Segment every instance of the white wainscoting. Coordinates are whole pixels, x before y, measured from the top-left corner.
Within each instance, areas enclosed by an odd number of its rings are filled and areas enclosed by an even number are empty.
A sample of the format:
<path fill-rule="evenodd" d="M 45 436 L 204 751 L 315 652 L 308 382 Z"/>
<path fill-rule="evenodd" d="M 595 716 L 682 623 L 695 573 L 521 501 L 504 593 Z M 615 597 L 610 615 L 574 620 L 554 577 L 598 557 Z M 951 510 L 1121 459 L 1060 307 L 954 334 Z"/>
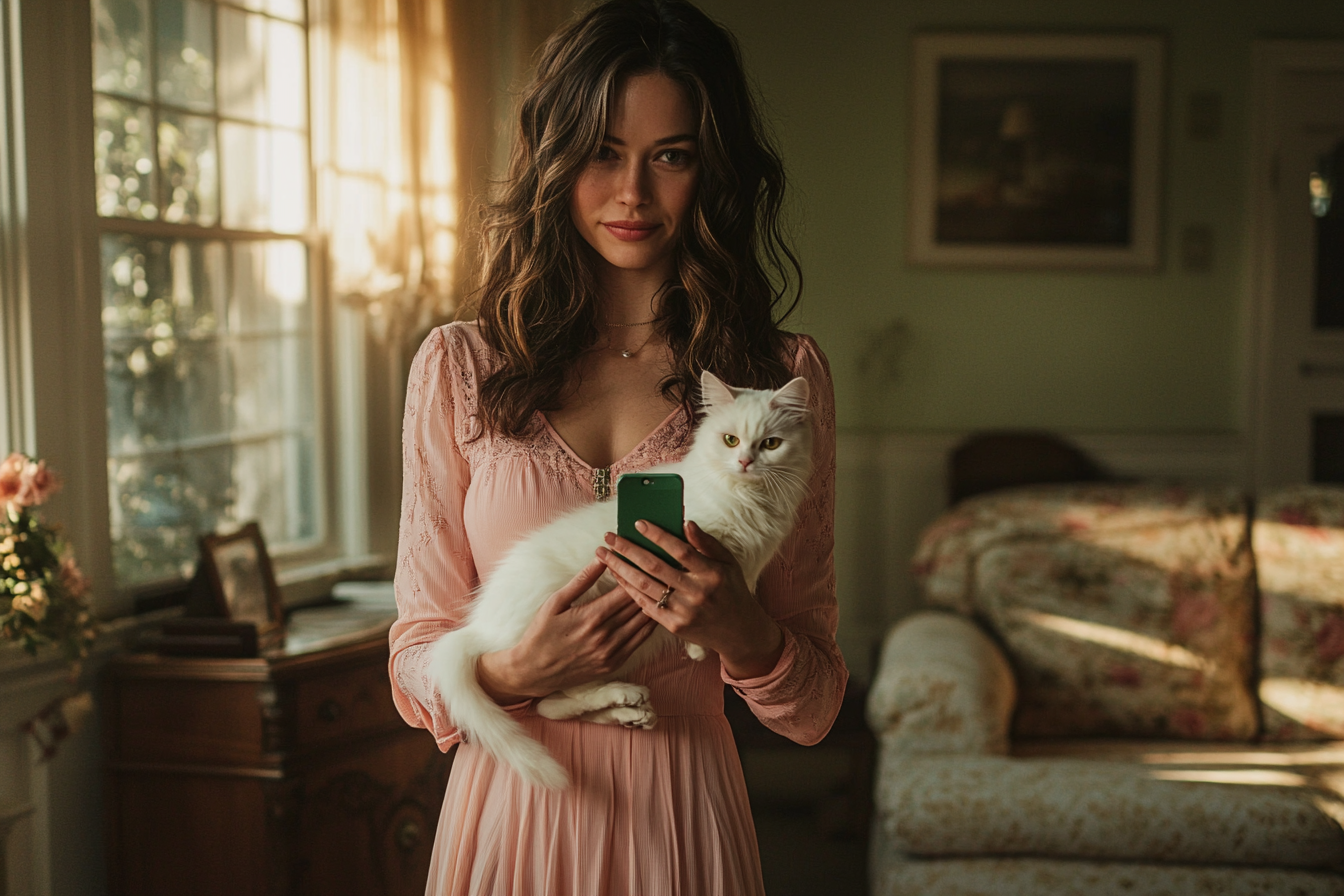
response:
<path fill-rule="evenodd" d="M 47 648 L 34 660 L 11 643 L 0 644 L 0 851 L 0 896 L 97 896 L 106 892 L 103 802 L 104 781 L 98 680 L 104 664 L 145 625 L 162 620 L 164 612 L 134 618 L 125 618 L 106 624 L 92 655 L 84 663 L 80 681 L 72 681 L 69 668 L 56 652 Z M 23 724 L 53 700 L 83 689 L 92 689 L 96 706 L 79 731 L 61 742 L 54 758 L 44 761 L 34 740 L 23 729 Z"/>
<path fill-rule="evenodd" d="M 837 461 L 836 561 L 840 615 L 838 639 L 854 678 L 867 682 L 874 650 L 890 624 L 919 608 L 919 598 L 908 565 L 921 531 L 946 507 L 946 464 L 949 451 L 969 434 L 964 432 L 871 434 L 843 432 L 838 436 Z M 1197 482 L 1247 483 L 1246 453 L 1242 436 L 1227 434 L 1118 434 L 1060 433 L 1116 475 Z"/>

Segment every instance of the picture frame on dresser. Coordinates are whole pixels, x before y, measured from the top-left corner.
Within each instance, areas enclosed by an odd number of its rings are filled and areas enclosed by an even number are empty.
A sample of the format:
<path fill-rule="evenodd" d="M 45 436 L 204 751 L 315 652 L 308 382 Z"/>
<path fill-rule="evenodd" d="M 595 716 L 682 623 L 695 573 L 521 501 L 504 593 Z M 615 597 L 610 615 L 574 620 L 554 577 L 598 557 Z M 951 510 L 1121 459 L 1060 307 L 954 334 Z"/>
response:
<path fill-rule="evenodd" d="M 279 640 L 283 632 L 284 614 L 281 596 L 270 557 L 259 524 L 254 521 L 229 534 L 207 534 L 200 537 L 200 562 L 204 578 L 218 615 L 237 623 L 249 623 L 255 625 L 259 642 L 264 646 Z"/>
<path fill-rule="evenodd" d="M 1160 259 L 1159 220 L 1166 41 L 1159 35 L 927 33 L 913 37 L 908 256 L 916 264 L 1011 268 L 1103 268 L 1156 269 Z"/>

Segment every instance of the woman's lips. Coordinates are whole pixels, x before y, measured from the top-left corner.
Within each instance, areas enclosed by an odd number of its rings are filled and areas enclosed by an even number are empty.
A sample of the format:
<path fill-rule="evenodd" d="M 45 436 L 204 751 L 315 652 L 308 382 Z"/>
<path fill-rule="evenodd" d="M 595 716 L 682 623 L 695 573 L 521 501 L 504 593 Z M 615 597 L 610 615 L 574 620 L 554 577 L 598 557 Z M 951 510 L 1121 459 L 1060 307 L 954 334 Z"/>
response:
<path fill-rule="evenodd" d="M 647 238 L 652 235 L 659 225 L 647 222 L 631 221 L 614 221 L 612 222 L 603 222 L 603 226 L 616 238 L 623 241 L 639 241 Z"/>

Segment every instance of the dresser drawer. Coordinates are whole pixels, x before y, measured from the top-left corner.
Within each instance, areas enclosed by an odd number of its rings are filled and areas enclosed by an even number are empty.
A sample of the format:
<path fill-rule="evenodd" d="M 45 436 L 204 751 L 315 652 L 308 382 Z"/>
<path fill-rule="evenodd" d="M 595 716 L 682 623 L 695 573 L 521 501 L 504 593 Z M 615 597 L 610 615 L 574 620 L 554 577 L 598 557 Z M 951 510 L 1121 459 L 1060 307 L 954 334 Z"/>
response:
<path fill-rule="evenodd" d="M 385 661 L 299 679 L 294 685 L 295 747 L 303 748 L 359 736 L 405 725 L 395 707 L 389 685 Z"/>

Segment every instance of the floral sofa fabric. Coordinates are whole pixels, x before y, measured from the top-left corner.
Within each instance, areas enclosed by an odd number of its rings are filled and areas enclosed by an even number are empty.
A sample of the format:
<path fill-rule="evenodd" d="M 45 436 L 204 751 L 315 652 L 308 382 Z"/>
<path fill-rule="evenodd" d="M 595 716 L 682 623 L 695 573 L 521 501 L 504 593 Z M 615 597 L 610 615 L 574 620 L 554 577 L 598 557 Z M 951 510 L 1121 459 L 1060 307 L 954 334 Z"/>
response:
<path fill-rule="evenodd" d="M 889 632 L 869 696 L 868 719 L 880 743 L 870 859 L 873 896 L 1011 894 L 1344 894 L 1344 488 L 1317 486 L 1266 493 L 1253 505 L 1235 490 L 1111 484 L 1018 489 L 978 497 L 953 508 L 927 530 L 914 561 L 931 610 L 905 618 Z"/>
<path fill-rule="evenodd" d="M 1252 683 L 1254 583 L 1244 498 L 1234 489 L 1204 491 L 1156 485 L 1037 486 L 968 500 L 933 525 L 921 541 L 914 564 L 929 603 L 977 617 L 1001 640 L 1012 658 L 1020 692 L 1013 733 L 1020 736 L 1111 735 L 1221 739 L 1251 737 L 1258 727 Z"/>
<path fill-rule="evenodd" d="M 1260 684 L 1265 739 L 1277 741 L 1344 738 L 1344 489 L 1304 487 L 1277 491 L 1258 502 L 1252 534 L 1261 595 Z"/>

